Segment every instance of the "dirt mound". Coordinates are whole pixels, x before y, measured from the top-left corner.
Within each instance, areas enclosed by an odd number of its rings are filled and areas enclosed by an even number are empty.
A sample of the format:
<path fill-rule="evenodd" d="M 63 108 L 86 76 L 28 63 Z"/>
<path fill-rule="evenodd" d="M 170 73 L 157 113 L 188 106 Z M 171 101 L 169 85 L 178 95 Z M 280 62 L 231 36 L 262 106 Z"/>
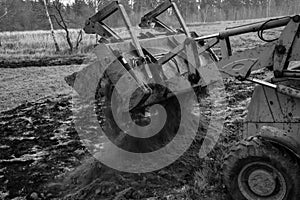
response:
<path fill-rule="evenodd" d="M 197 136 L 189 149 L 176 162 L 165 168 L 154 172 L 141 174 L 131 174 L 117 171 L 109 168 L 103 165 L 93 158 L 87 158 L 82 165 L 62 179 L 57 182 L 60 184 L 53 184 L 51 189 L 63 191 L 60 197 L 67 200 L 82 199 L 110 199 L 114 200 L 125 199 L 218 199 L 228 199 L 222 180 L 221 168 L 223 161 L 223 156 L 226 152 L 231 144 L 241 138 L 241 132 L 242 122 L 247 113 L 245 110 L 253 90 L 253 85 L 250 83 L 240 83 L 231 79 L 226 81 L 226 90 L 228 93 L 227 99 L 229 104 L 226 111 L 224 133 L 219 140 L 218 144 L 214 147 L 213 151 L 209 153 L 207 157 L 203 159 L 199 158 L 199 150 L 208 127 L 209 118 L 203 118 L 202 124 L 199 128 Z M 202 112 L 206 114 L 210 112 L 208 102 L 204 101 L 201 102 L 203 108 L 208 108 Z"/>

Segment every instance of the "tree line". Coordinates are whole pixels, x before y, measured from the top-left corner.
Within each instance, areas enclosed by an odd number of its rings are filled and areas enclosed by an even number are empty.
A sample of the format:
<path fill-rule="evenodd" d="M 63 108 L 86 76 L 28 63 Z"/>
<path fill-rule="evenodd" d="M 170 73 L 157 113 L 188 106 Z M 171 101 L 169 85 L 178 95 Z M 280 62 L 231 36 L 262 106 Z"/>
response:
<path fill-rule="evenodd" d="M 300 4 L 299 0 L 174 0 L 177 4 L 184 18 L 189 22 L 205 22 L 225 20 L 232 20 L 269 17 L 281 15 L 287 15 L 300 13 Z M 14 31 L 37 30 L 49 30 L 50 27 L 44 5 L 44 0 L 0 0 L 0 31 Z M 54 29 L 61 29 L 62 22 L 60 14 L 65 20 L 66 25 L 70 28 L 82 28 L 86 19 L 90 16 L 94 14 L 97 8 L 100 9 L 112 0 L 77 0 L 68 4 L 64 4 L 59 0 L 46 0 L 50 15 L 53 21 Z M 134 24 L 138 23 L 141 16 L 148 11 L 155 7 L 164 0 L 120 0 L 125 7 Z M 111 25 L 116 26 L 121 25 L 117 17 L 110 19 Z M 60 13 L 58 12 L 56 5 L 60 8 Z M 163 16 L 167 18 L 168 16 Z"/>

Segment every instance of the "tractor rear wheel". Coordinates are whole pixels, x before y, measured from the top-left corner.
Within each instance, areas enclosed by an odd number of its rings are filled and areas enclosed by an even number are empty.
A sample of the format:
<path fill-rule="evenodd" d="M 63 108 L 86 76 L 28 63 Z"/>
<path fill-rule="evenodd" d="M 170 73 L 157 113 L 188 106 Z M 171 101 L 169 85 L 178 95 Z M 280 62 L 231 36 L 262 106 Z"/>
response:
<path fill-rule="evenodd" d="M 256 200 L 260 199 L 265 200 L 296 200 L 300 199 L 300 172 L 299 167 L 297 164 L 297 159 L 293 157 L 285 150 L 283 148 L 277 147 L 256 137 L 253 137 L 240 142 L 232 148 L 230 153 L 226 156 L 223 170 L 225 184 L 233 199 L 238 200 Z"/>

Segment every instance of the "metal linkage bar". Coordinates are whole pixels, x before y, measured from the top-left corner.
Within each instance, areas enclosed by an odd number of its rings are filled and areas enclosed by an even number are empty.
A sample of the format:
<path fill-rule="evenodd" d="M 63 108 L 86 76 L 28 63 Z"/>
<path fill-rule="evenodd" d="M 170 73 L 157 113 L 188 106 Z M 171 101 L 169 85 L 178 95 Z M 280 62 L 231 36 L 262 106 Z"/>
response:
<path fill-rule="evenodd" d="M 171 5 L 172 3 L 173 10 L 174 10 L 176 15 L 183 30 L 187 36 L 187 37 L 191 37 L 191 34 L 187 27 L 187 26 L 176 4 L 177 3 L 172 2 Z"/>
<path fill-rule="evenodd" d="M 116 33 L 109 27 L 104 23 L 103 22 L 104 20 L 113 14 L 118 11 L 119 7 L 119 2 L 120 1 L 116 0 L 106 6 L 101 10 L 87 20 L 85 24 L 84 31 L 88 34 L 97 34 L 107 39 L 109 38 L 113 38 L 113 39 L 118 41 L 122 41 L 121 37 L 119 37 L 117 33 Z"/>
<path fill-rule="evenodd" d="M 263 22 L 246 26 L 235 28 L 234 28 L 220 32 L 220 33 L 213 34 L 205 36 L 202 36 L 194 39 L 197 41 L 199 41 L 214 38 L 227 38 L 227 37 L 239 35 L 252 32 L 256 32 L 261 30 L 265 30 L 282 27 L 287 25 L 290 22 L 291 18 L 292 17 L 290 17 L 280 18 L 282 19 L 273 20 L 268 22 L 268 21 Z"/>
<path fill-rule="evenodd" d="M 172 8 L 185 34 L 189 37 L 191 37 L 191 35 L 183 18 L 176 4 L 176 3 L 171 0 L 167 0 L 158 6 L 153 10 L 148 13 L 144 16 L 142 17 L 141 22 L 139 25 L 141 28 L 149 28 L 152 21 L 153 23 L 154 21 L 156 27 L 160 27 L 165 29 L 171 33 L 177 34 L 176 33 L 178 32 L 174 30 L 173 29 L 162 22 L 157 18 L 158 16 L 167 11 L 167 9 Z"/>
<path fill-rule="evenodd" d="M 300 22 L 300 16 L 296 17 L 293 17 L 293 20 L 291 20 L 283 31 L 279 39 L 279 42 L 275 49 L 274 56 L 274 76 L 278 78 L 278 77 L 282 77 L 283 75 L 282 71 L 287 69 L 289 64 L 289 60 L 288 60 L 293 49 L 293 45 L 295 41 L 299 38 L 297 33 L 299 32 Z M 297 50 L 295 49 L 295 51 L 299 51 Z"/>
<path fill-rule="evenodd" d="M 131 37 L 132 43 L 137 52 L 138 56 L 142 63 L 145 67 L 146 75 L 147 73 L 148 78 L 153 79 L 152 74 L 150 69 L 147 63 L 146 64 L 146 59 L 144 53 L 137 37 L 134 31 L 132 26 L 128 15 L 123 5 L 118 2 L 120 1 L 113 1 L 93 16 L 87 21 L 84 29 L 86 33 L 96 33 L 100 35 L 105 38 L 113 37 L 115 39 L 120 40 L 121 38 L 111 29 L 103 23 L 103 19 L 104 20 L 116 12 L 119 11 L 126 27 Z M 151 90 L 144 81 L 134 74 L 132 75 L 137 84 L 142 88 L 145 93 L 150 93 Z M 124 57 L 120 61 L 127 71 L 131 71 L 131 65 L 130 67 Z M 122 56 L 116 56 L 119 58 Z"/>
<path fill-rule="evenodd" d="M 141 46 L 135 33 L 132 27 L 131 23 L 123 5 L 119 4 L 119 8 L 121 12 L 123 18 L 125 22 L 126 27 L 128 30 L 130 34 L 134 45 L 140 58 L 143 59 L 145 59 L 145 56 L 142 50 Z M 145 64 L 145 68 L 148 78 L 152 79 L 153 77 L 150 69 L 148 65 L 144 62 Z"/>
<path fill-rule="evenodd" d="M 155 22 L 156 23 L 161 27 L 166 29 L 171 32 L 176 32 L 176 31 L 172 29 L 163 23 L 159 20 L 156 18 L 163 13 L 172 6 L 171 2 L 172 1 L 168 0 L 162 3 L 153 10 L 148 13 L 141 18 L 141 23 L 138 25 L 142 28 L 147 28 L 149 27 L 151 22 Z"/>
<path fill-rule="evenodd" d="M 97 13 L 88 19 L 93 22 L 100 22 L 104 20 L 110 16 L 111 15 L 115 13 L 119 8 L 118 5 L 119 7 L 119 1 L 117 0 L 115 0 L 113 1 L 102 9 L 102 10 Z"/>
<path fill-rule="evenodd" d="M 157 17 L 163 13 L 172 6 L 172 1 L 170 0 L 168 0 L 164 2 L 157 6 L 156 8 L 145 15 L 143 16 L 141 21 L 142 23 L 145 22 L 151 21 L 152 19 Z"/>

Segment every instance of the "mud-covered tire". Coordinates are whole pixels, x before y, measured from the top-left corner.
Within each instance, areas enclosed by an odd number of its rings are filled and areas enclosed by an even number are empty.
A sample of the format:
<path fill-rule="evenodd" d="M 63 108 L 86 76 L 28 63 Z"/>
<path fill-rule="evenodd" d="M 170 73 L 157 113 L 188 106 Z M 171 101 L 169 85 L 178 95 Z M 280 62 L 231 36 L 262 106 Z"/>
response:
<path fill-rule="evenodd" d="M 260 199 L 267 200 L 296 200 L 300 199 L 300 172 L 297 159 L 283 148 L 279 147 L 275 147 L 275 145 L 256 137 L 252 137 L 236 144 L 225 158 L 223 169 L 224 181 L 228 191 L 234 200 L 256 200 Z"/>

